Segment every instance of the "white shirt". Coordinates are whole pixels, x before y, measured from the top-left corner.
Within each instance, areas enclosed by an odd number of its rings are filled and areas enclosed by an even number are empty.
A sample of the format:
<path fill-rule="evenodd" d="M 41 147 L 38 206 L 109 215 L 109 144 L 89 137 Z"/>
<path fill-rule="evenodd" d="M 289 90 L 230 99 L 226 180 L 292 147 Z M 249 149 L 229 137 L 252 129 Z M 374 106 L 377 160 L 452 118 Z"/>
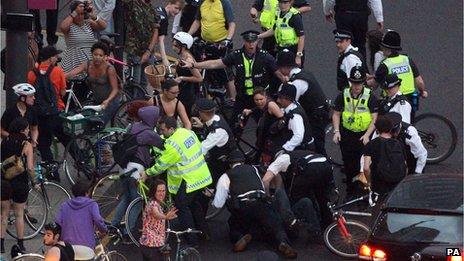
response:
<path fill-rule="evenodd" d="M 296 88 L 296 101 L 298 101 L 301 96 L 302 95 L 307 91 L 309 86 L 307 82 L 303 80 L 297 79 L 289 83 L 294 85 Z M 299 68 L 293 68 L 290 72 L 290 77 L 301 72 L 301 69 Z"/>
<path fill-rule="evenodd" d="M 379 67 L 380 63 L 385 59 L 385 57 L 382 51 L 380 51 L 380 50 L 376 52 L 374 56 L 374 60 L 373 71 L 376 72 L 378 67 Z"/>
<path fill-rule="evenodd" d="M 422 173 L 424 166 L 425 168 L 427 156 L 427 151 L 424 146 L 419 135 L 418 134 L 417 130 L 414 126 L 410 125 L 407 129 L 407 133 L 412 137 L 408 139 L 405 139 L 405 143 L 409 146 L 410 146 L 410 150 L 413 155 L 417 160 L 416 164 L 415 173 Z"/>
<path fill-rule="evenodd" d="M 180 22 L 182 14 L 182 12 L 179 12 L 174 18 L 173 22 L 172 31 L 171 31 L 173 35 L 177 33 L 181 28 L 180 27 Z"/>
<path fill-rule="evenodd" d="M 99 17 L 108 23 L 114 19 L 112 19 L 113 15 L 113 11 L 115 7 L 116 3 L 116 0 L 94 0 L 93 2 L 95 9 L 96 7 L 96 12 Z"/>
<path fill-rule="evenodd" d="M 379 23 L 384 21 L 383 14 L 383 10 L 382 1 L 380 0 L 368 0 L 368 5 L 372 12 L 376 20 L 376 22 L 380 22 Z M 334 12 L 335 0 L 323 0 L 323 9 L 324 15 L 328 15 L 332 12 Z"/>
<path fill-rule="evenodd" d="M 303 118 L 298 114 L 294 114 L 292 119 L 289 120 L 288 125 L 288 129 L 292 131 L 293 135 L 291 139 L 286 142 L 282 147 L 286 150 L 289 151 L 293 151 L 297 146 L 301 145 L 302 142 L 304 137 L 305 132 Z M 294 103 L 293 103 L 284 109 L 284 113 L 288 113 L 298 106 Z"/>
<path fill-rule="evenodd" d="M 361 62 L 360 58 L 353 54 L 350 54 L 344 58 L 340 66 L 340 69 L 346 73 L 347 78 L 350 78 L 350 74 L 351 70 L 354 66 L 361 66 L 362 64 L 362 60 Z M 354 47 L 350 44 L 346 49 L 344 52 L 345 53 L 349 52 L 351 50 L 358 51 L 358 47 Z"/>
<path fill-rule="evenodd" d="M 281 154 L 270 164 L 267 170 L 271 172 L 275 175 L 276 175 L 282 172 L 286 172 L 291 163 L 289 154 Z M 326 162 L 328 158 L 321 156 L 317 157 L 314 157 L 306 163 L 310 164 L 308 163 Z M 309 153 L 303 158 L 308 159 L 314 155 L 310 153 Z"/>
<path fill-rule="evenodd" d="M 405 101 L 404 101 L 402 105 L 401 102 L 397 102 L 389 111 L 390 112 L 395 112 L 399 113 L 402 117 L 402 121 L 407 123 L 410 124 L 411 122 L 410 115 L 411 117 L 411 112 L 412 108 L 409 102 Z M 390 97 L 387 99 L 393 99 L 398 96 L 402 94 L 399 90 L 397 93 L 390 98 Z"/>
<path fill-rule="evenodd" d="M 221 128 L 219 128 L 212 132 L 209 133 L 204 141 L 202 141 L 202 151 L 205 156 L 211 148 L 212 149 L 214 146 L 220 147 L 224 146 L 227 142 L 229 138 L 229 136 L 225 129 Z M 219 121 L 220 119 L 219 115 L 214 115 L 212 119 L 211 119 L 205 123 L 207 126 L 211 126 L 214 120 L 215 121 Z"/>

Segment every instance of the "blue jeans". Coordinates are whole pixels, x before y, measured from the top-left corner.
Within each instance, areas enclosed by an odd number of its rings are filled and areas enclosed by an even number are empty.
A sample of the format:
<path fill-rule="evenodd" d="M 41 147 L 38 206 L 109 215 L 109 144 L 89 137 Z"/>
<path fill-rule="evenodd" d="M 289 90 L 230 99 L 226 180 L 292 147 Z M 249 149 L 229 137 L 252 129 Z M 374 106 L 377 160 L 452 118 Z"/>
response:
<path fill-rule="evenodd" d="M 109 103 L 107 108 L 104 108 L 106 109 L 102 111 L 102 120 L 104 121 L 105 125 L 109 122 L 110 122 L 112 118 L 116 112 L 119 107 L 120 103 L 120 98 L 121 97 L 117 96 Z"/>
<path fill-rule="evenodd" d="M 292 206 L 284 189 L 277 189 L 274 194 L 275 198 L 274 203 L 277 210 L 282 217 L 287 223 L 291 222 L 295 218 L 302 220 L 310 233 L 320 233 L 321 231 L 319 212 L 317 203 L 315 203 L 310 199 L 306 197 L 300 199 Z"/>
<path fill-rule="evenodd" d="M 126 177 L 121 180 L 123 187 L 123 193 L 121 196 L 120 201 L 116 209 L 115 214 L 111 223 L 114 227 L 119 225 L 126 212 L 127 208 L 131 202 L 139 196 L 137 191 L 136 180 L 131 177 Z M 130 225 L 131 228 L 135 225 L 137 217 L 135 215 L 141 212 L 141 207 L 139 211 L 133 211 L 135 217 L 129 217 L 129 220 L 134 223 Z M 141 204 L 137 206 L 143 206 Z"/>

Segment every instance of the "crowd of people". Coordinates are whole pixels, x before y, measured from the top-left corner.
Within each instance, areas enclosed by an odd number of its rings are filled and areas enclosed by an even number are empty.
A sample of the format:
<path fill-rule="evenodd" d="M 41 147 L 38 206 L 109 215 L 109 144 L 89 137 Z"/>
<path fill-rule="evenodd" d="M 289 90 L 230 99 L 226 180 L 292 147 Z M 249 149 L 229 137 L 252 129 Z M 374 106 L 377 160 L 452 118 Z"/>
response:
<path fill-rule="evenodd" d="M 226 206 L 231 214 L 228 221 L 230 238 L 235 252 L 243 252 L 254 237 L 269 240 L 285 258 L 297 258 L 297 253 L 291 241 L 302 228 L 308 232 L 308 241 L 321 244 L 323 231 L 333 221 L 327 203 L 333 200 L 336 189 L 330 157 L 325 150 L 327 124 L 333 124 L 333 142 L 339 144 L 343 159 L 347 199 L 362 193 L 365 186 L 385 197 L 406 174 L 423 174 L 427 153 L 413 125 L 419 97 L 427 98 L 428 94 L 417 66 L 410 57 L 401 53 L 401 36 L 396 30 L 383 33 L 383 13 L 381 0 L 339 1 L 324 0 L 324 14 L 328 21 L 335 20 L 334 40 L 339 56 L 336 69 L 333 73 L 339 92 L 333 105 L 328 103 L 328 98 L 314 75 L 305 68 L 305 33 L 303 17 L 311 8 L 305 0 L 256 0 L 250 8 L 249 17 L 262 29 L 241 32 L 243 46 L 234 50 L 232 40 L 236 34 L 236 22 L 231 0 L 168 0 L 164 6 L 155 7 L 147 0 L 102 1 L 74 0 L 69 5 L 69 13 L 59 27 L 65 38 L 66 48 L 62 54 L 56 47 L 56 13 L 47 12 L 47 46 L 44 46 L 39 23 L 36 28 L 39 50 L 38 58 L 27 76 L 27 82 L 11 86 L 18 97 L 17 104 L 5 111 L 1 120 L 2 162 L 14 156 L 26 159 L 24 171 L 13 178 L 5 176 L 2 168 L 1 250 L 4 254 L 5 229 L 11 200 L 14 208 L 19 248 L 24 251 L 24 209 L 30 179 L 34 185 L 34 149 L 39 150 L 42 161 L 54 161 L 50 147 L 54 136 L 65 146 L 71 138 L 63 132 L 61 113 L 65 108 L 64 100 L 68 79 L 81 76 L 94 104 L 102 106 L 102 120 L 108 124 L 120 103 L 120 82 L 117 69 L 109 61 L 113 53 L 107 43 L 99 40 L 102 35 L 117 32 L 124 40 L 125 59 L 132 62 L 134 81 L 145 89 L 148 83 L 143 69 L 154 63 L 156 48 L 162 64 L 168 68 L 167 41 L 171 38 L 173 51 L 177 54 L 176 76 L 163 81 L 160 89 L 150 100 L 135 100 L 126 108 L 131 121 L 126 130 L 137 138 L 138 149 L 121 168 L 123 173 L 136 169 L 124 183 L 124 191 L 111 224 L 118 226 L 129 203 L 137 197 L 137 184 L 144 181 L 148 186 L 148 202 L 143 210 L 143 229 L 140 243 L 144 260 L 160 260 L 165 238 L 166 220 L 177 219 L 180 229 L 195 228 L 203 231 L 203 236 L 187 235 L 186 242 L 193 247 L 199 246 L 201 239 L 209 239 L 209 230 L 205 220 L 210 200 L 217 209 Z M 45 226 L 44 244 L 51 247 L 45 257 L 66 256 L 72 260 L 71 244 L 95 248 L 94 227 L 104 234 L 107 229 L 95 201 L 89 198 L 90 183 L 79 182 L 72 187 L 73 198 L 62 205 L 56 217 L 56 223 Z M 257 123 L 255 143 L 257 157 L 250 159 L 238 145 L 238 129 L 246 128 L 249 118 Z M 219 82 L 227 92 L 223 104 L 202 95 L 199 86 L 204 81 Z M 368 31 L 368 18 L 372 9 L 378 26 L 376 30 Z M 166 210 L 162 208 L 169 193 L 175 205 Z M 223 112 L 226 106 L 233 106 L 233 117 Z M 206 43 L 210 51 L 199 50 L 199 41 Z M 47 177 L 60 182 L 59 172 Z M 124 29 L 117 27 L 118 19 L 124 19 Z M 361 176 L 367 180 L 363 187 L 357 182 Z M 213 196 L 203 192 L 207 188 L 214 190 Z M 370 54 L 367 60 L 366 39 Z M 172 19 L 172 32 L 167 31 Z"/>

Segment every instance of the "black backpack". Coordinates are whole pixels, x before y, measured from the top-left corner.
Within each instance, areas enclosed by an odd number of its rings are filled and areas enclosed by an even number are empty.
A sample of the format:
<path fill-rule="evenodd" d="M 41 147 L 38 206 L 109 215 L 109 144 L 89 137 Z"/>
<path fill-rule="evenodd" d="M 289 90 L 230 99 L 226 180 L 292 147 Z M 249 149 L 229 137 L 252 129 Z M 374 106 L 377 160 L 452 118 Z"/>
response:
<path fill-rule="evenodd" d="M 401 181 L 406 175 L 407 171 L 406 158 L 404 153 L 404 149 L 402 143 L 398 140 L 393 138 L 387 139 L 379 138 L 381 139 L 380 146 L 380 154 L 379 161 L 377 165 L 378 174 L 379 178 L 387 182 L 392 183 L 397 183 Z"/>
<path fill-rule="evenodd" d="M 126 168 L 129 162 L 133 161 L 136 152 L 138 147 L 140 146 L 137 141 L 137 135 L 144 131 L 148 130 L 150 129 L 144 129 L 136 133 L 132 134 L 129 132 L 124 134 L 122 140 L 115 143 L 112 147 L 112 151 L 114 160 L 116 164 L 123 168 Z"/>
<path fill-rule="evenodd" d="M 50 79 L 50 74 L 54 67 L 52 64 L 47 70 L 45 74 L 41 74 L 38 69 L 34 69 L 33 71 L 36 76 L 36 81 L 34 85 L 36 89 L 35 98 L 35 107 L 38 115 L 41 116 L 55 115 L 59 113 L 57 102 L 57 97 L 53 86 Z"/>

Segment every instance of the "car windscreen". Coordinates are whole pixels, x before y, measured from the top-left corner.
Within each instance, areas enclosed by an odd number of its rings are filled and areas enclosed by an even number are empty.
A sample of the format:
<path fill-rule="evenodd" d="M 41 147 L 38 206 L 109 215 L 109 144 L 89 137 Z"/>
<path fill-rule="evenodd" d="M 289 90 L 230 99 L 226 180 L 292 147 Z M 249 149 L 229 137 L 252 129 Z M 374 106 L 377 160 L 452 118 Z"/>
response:
<path fill-rule="evenodd" d="M 379 217 L 378 222 L 375 226 L 373 231 L 372 236 L 381 240 L 398 242 L 435 243 L 442 243 L 455 244 L 463 242 L 463 215 L 430 215 L 392 212 L 384 212 Z"/>

